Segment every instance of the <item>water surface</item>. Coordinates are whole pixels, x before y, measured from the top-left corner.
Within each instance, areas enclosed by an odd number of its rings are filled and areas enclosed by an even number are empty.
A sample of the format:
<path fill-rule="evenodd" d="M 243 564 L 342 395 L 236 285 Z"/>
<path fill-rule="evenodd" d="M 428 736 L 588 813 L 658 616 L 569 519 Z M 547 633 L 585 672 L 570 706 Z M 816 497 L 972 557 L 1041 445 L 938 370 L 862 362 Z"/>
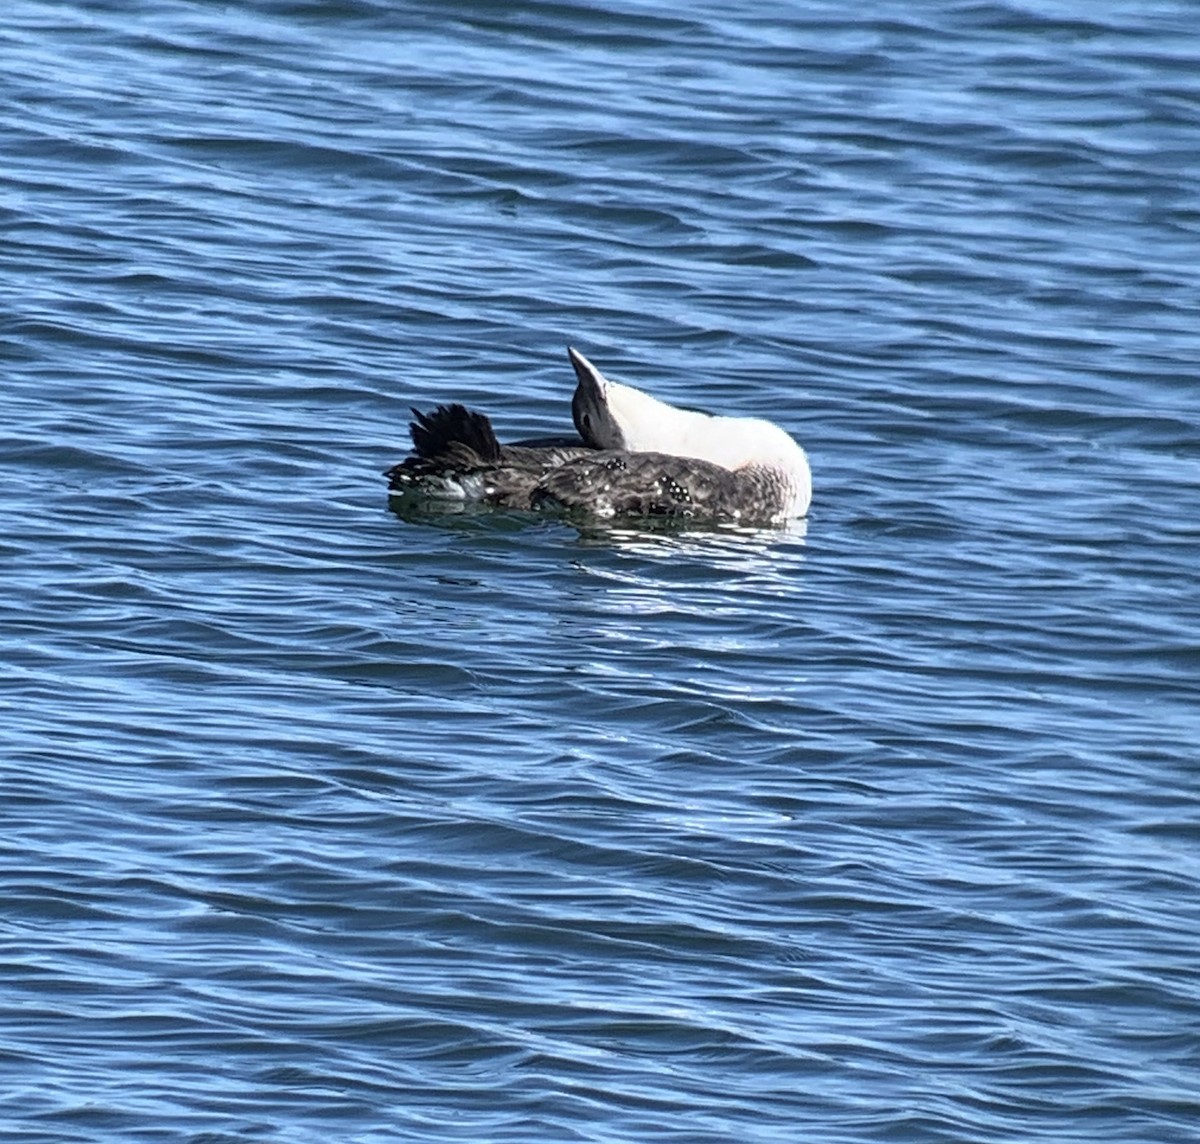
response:
<path fill-rule="evenodd" d="M 0 27 L 0 358 L 0 554 L 5 566 L 0 704 L 0 1111 L 12 1141 L 318 1141 L 1193 1142 L 1200 1122 L 1200 822 L 1197 818 L 1200 210 L 1200 41 L 1190 3 L 845 5 L 463 4 L 15 0 Z M 570 341 L 613 374 L 678 403 L 776 419 L 809 448 L 816 490 L 810 519 L 783 531 L 593 528 L 523 514 L 389 512 L 380 471 L 404 454 L 409 406 L 462 399 L 491 413 L 503 437 L 561 431 L 568 415 Z"/>

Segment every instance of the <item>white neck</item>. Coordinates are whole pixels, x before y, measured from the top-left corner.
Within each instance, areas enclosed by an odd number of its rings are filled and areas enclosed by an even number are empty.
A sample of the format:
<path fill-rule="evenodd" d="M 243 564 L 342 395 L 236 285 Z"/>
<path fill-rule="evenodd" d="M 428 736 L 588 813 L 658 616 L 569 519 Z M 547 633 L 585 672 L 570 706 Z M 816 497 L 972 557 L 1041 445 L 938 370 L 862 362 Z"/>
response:
<path fill-rule="evenodd" d="M 735 471 L 749 465 L 767 465 L 790 469 L 801 464 L 808 467 L 803 452 L 797 443 L 779 427 L 762 419 L 712 416 L 671 406 L 635 388 L 607 380 L 606 387 L 607 406 L 620 427 L 626 449 L 632 452 L 660 452 L 706 460 Z"/>

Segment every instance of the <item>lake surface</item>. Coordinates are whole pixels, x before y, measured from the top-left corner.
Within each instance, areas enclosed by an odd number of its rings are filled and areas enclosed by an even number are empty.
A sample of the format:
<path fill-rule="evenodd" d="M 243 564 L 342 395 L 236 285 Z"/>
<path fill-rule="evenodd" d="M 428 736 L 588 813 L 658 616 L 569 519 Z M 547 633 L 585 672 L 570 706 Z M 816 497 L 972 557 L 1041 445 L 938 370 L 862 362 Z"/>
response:
<path fill-rule="evenodd" d="M 1200 1135 L 1200 31 L 1192 1 L 693 4 L 422 3 L 322 0 L 12 0 L 0 22 L 0 560 L 0 1135 L 10 1141 L 747 1142 L 1196 1142 Z M 778 420 L 809 449 L 816 495 L 808 520 L 774 531 L 594 527 L 520 513 L 389 511 L 381 471 L 406 453 L 409 407 L 464 400 L 491 414 L 502 437 L 560 432 L 569 424 L 570 342 L 607 372 L 680 404 Z"/>

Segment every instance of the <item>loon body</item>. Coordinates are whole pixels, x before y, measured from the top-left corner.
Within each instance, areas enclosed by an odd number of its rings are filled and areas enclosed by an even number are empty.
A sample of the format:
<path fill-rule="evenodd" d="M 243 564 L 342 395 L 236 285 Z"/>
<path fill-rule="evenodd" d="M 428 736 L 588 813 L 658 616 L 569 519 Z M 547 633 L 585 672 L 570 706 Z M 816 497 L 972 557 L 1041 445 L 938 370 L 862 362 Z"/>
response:
<path fill-rule="evenodd" d="M 430 414 L 415 412 L 411 428 L 414 451 L 407 459 L 387 471 L 391 495 L 415 494 L 525 508 L 560 507 L 606 517 L 619 515 L 690 517 L 748 522 L 779 522 L 805 515 L 811 499 L 811 476 L 805 451 L 781 428 L 763 419 L 712 416 L 671 406 L 633 387 L 608 380 L 573 347 L 568 352 L 578 380 L 571 411 L 578 436 L 500 444 L 487 417 L 458 405 L 440 406 Z"/>

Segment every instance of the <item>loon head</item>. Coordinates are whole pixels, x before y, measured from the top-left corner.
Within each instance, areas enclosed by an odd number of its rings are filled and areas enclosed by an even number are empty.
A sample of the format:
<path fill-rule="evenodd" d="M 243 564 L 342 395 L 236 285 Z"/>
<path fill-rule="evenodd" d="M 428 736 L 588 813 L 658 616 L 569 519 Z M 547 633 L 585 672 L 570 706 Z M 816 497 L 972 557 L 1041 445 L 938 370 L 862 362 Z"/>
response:
<path fill-rule="evenodd" d="M 578 382 L 572 404 L 573 416 L 578 433 L 593 448 L 634 452 L 662 452 L 689 456 L 683 448 L 687 423 L 710 420 L 709 416 L 673 407 L 636 388 L 607 379 L 583 354 L 569 346 L 568 351 Z"/>
<path fill-rule="evenodd" d="M 568 347 L 568 354 L 576 374 L 578 384 L 572 402 L 572 413 L 576 429 L 587 445 L 597 449 L 626 450 L 625 437 L 613 411 L 609 405 L 609 394 L 613 384 L 606 379 L 587 358 L 572 347 Z"/>

